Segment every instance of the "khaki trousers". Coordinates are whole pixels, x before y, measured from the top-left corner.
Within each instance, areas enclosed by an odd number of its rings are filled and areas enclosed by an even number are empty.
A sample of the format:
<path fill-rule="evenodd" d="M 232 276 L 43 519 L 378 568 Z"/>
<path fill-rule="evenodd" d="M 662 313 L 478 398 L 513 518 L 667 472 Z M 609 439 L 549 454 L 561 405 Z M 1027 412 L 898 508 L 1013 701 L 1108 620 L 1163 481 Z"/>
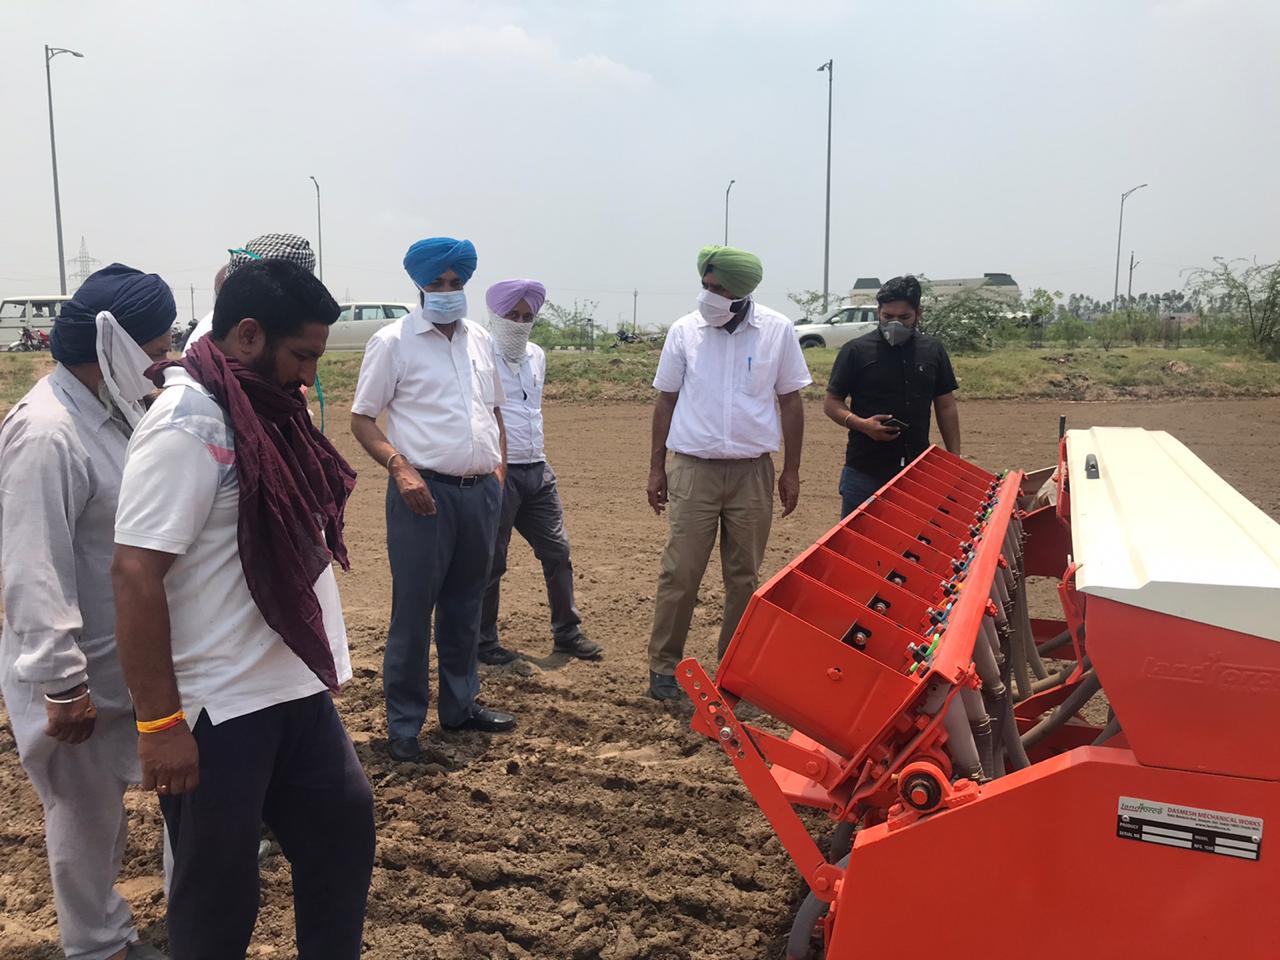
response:
<path fill-rule="evenodd" d="M 657 587 L 654 625 L 649 648 L 650 670 L 655 673 L 673 675 L 681 659 L 703 576 L 719 531 L 721 561 L 725 590 L 725 605 L 718 650 L 722 657 L 756 586 L 771 527 L 775 469 L 770 455 L 744 460 L 707 460 L 676 453 L 668 470 L 669 534 L 661 564 Z"/>

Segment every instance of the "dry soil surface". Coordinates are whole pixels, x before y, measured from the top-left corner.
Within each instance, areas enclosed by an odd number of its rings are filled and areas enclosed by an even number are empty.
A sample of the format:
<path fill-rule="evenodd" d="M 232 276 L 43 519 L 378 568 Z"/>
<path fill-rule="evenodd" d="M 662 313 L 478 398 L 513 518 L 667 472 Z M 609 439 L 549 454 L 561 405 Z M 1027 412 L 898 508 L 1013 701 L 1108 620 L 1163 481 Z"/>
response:
<path fill-rule="evenodd" d="M 383 524 L 384 482 L 379 471 L 355 451 L 342 410 L 331 414 L 331 433 L 362 474 L 347 520 L 353 572 L 340 578 L 357 674 L 338 704 L 375 790 L 379 842 L 365 937 L 368 958 L 695 958 L 742 960 L 778 956 L 800 888 L 796 872 L 722 752 L 688 731 L 687 712 L 647 700 L 645 655 L 656 571 L 666 527 L 645 505 L 649 408 L 631 405 L 549 405 L 546 435 L 565 504 L 584 626 L 609 651 L 603 663 L 585 664 L 551 656 L 545 595 L 530 550 L 517 541 L 504 590 L 501 636 L 527 658 L 513 667 L 484 670 L 483 698 L 520 716 L 513 736 L 443 735 L 430 717 L 423 765 L 396 764 L 385 755 L 379 671 L 390 593 Z M 1280 515 L 1279 399 L 1099 404 L 969 402 L 962 405 L 966 453 L 988 468 L 1046 466 L 1054 456 L 1058 412 L 1074 426 L 1123 424 L 1170 430 L 1274 518 Z M 19 766 L 6 721 L 0 731 L 0 956 L 30 960 L 60 957 L 38 803 Z M 769 575 L 835 523 L 843 436 L 810 405 L 800 508 L 792 518 L 776 521 L 763 572 Z M 130 792 L 131 836 L 120 888 L 133 905 L 143 933 L 164 946 L 158 811 L 153 796 Z M 250 955 L 293 956 L 289 866 L 277 856 L 264 871 L 262 908 Z M 687 652 L 712 662 L 723 590 L 714 560 L 704 586 Z"/>

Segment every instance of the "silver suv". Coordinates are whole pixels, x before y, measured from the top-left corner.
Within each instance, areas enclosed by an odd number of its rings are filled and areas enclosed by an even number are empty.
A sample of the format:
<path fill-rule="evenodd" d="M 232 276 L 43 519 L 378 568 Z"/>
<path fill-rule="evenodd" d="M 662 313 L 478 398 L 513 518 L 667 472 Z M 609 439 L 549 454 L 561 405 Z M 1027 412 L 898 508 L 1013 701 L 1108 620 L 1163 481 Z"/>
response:
<path fill-rule="evenodd" d="M 875 329 L 878 325 L 877 307 L 864 305 L 840 308 L 825 318 L 803 319 L 795 321 L 795 330 L 802 348 L 819 348 L 824 347 L 837 349 L 847 342 Z"/>
<path fill-rule="evenodd" d="M 377 330 L 410 312 L 413 308 L 413 304 L 361 302 L 340 304 L 341 313 L 331 328 L 326 349 L 334 351 L 363 351 L 369 340 Z"/>

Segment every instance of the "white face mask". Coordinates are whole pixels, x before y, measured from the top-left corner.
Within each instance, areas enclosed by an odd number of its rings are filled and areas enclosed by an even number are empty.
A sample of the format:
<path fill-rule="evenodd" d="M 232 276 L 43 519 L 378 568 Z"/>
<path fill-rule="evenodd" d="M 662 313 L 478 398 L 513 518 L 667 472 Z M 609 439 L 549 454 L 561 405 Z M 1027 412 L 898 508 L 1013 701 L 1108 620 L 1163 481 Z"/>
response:
<path fill-rule="evenodd" d="M 145 377 L 144 373 L 151 365 L 151 360 L 141 348 L 124 330 L 110 312 L 102 311 L 96 315 L 96 350 L 103 379 L 99 391 L 100 398 L 108 408 L 118 411 L 131 428 L 135 427 L 145 413 L 144 398 L 156 389 L 154 384 Z"/>
<path fill-rule="evenodd" d="M 512 321 L 489 310 L 489 327 L 500 357 L 509 364 L 518 365 L 523 362 L 528 341 L 534 324 Z"/>
<path fill-rule="evenodd" d="M 430 292 L 424 291 L 423 312 L 427 320 L 437 325 L 449 325 L 467 316 L 467 299 L 464 291 L 441 292 Z"/>
<path fill-rule="evenodd" d="M 713 326 L 722 327 L 732 319 L 734 314 L 733 305 L 735 301 L 704 289 L 700 294 L 698 300 L 700 314 L 707 323 Z"/>

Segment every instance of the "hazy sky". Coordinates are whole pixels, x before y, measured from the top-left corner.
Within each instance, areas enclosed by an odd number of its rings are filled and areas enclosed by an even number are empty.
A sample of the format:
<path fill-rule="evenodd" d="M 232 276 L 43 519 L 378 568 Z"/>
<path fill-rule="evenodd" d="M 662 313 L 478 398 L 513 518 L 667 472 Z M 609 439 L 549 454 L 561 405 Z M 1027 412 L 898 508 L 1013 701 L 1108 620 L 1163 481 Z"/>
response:
<path fill-rule="evenodd" d="M 988 0 L 984 2 L 836 2 L 832 0 L 675 0 L 497 3 L 420 0 L 251 2 L 0 1 L 0 289 L 5 294 L 57 291 L 57 273 L 42 44 L 71 47 L 87 55 L 54 59 L 53 77 L 66 255 L 85 237 L 92 255 L 160 273 L 176 287 L 183 317 L 193 283 L 198 313 L 211 306 L 211 279 L 226 250 L 268 230 L 315 235 L 314 173 L 324 190 L 324 278 L 337 298 L 409 300 L 414 293 L 399 264 L 411 241 L 438 233 L 473 239 L 480 266 L 469 290 L 478 317 L 486 284 L 514 275 L 542 278 L 554 302 L 597 299 L 602 323 L 629 317 L 636 288 L 641 324 L 666 323 L 695 306 L 697 249 L 723 239 L 724 189 L 732 177 L 730 242 L 761 254 L 766 276 L 757 298 L 795 316 L 787 292 L 821 287 L 827 86 L 820 63 L 835 58 L 831 287 L 845 291 L 857 276 L 922 271 L 936 278 L 1008 271 L 1023 285 L 1111 296 L 1119 193 L 1148 180 L 1126 205 L 1124 257 L 1137 250 L 1134 291 L 1181 286 L 1180 271 L 1222 255 L 1280 259 L 1280 126 L 1278 122 L 1280 5 L 1266 0 Z"/>

